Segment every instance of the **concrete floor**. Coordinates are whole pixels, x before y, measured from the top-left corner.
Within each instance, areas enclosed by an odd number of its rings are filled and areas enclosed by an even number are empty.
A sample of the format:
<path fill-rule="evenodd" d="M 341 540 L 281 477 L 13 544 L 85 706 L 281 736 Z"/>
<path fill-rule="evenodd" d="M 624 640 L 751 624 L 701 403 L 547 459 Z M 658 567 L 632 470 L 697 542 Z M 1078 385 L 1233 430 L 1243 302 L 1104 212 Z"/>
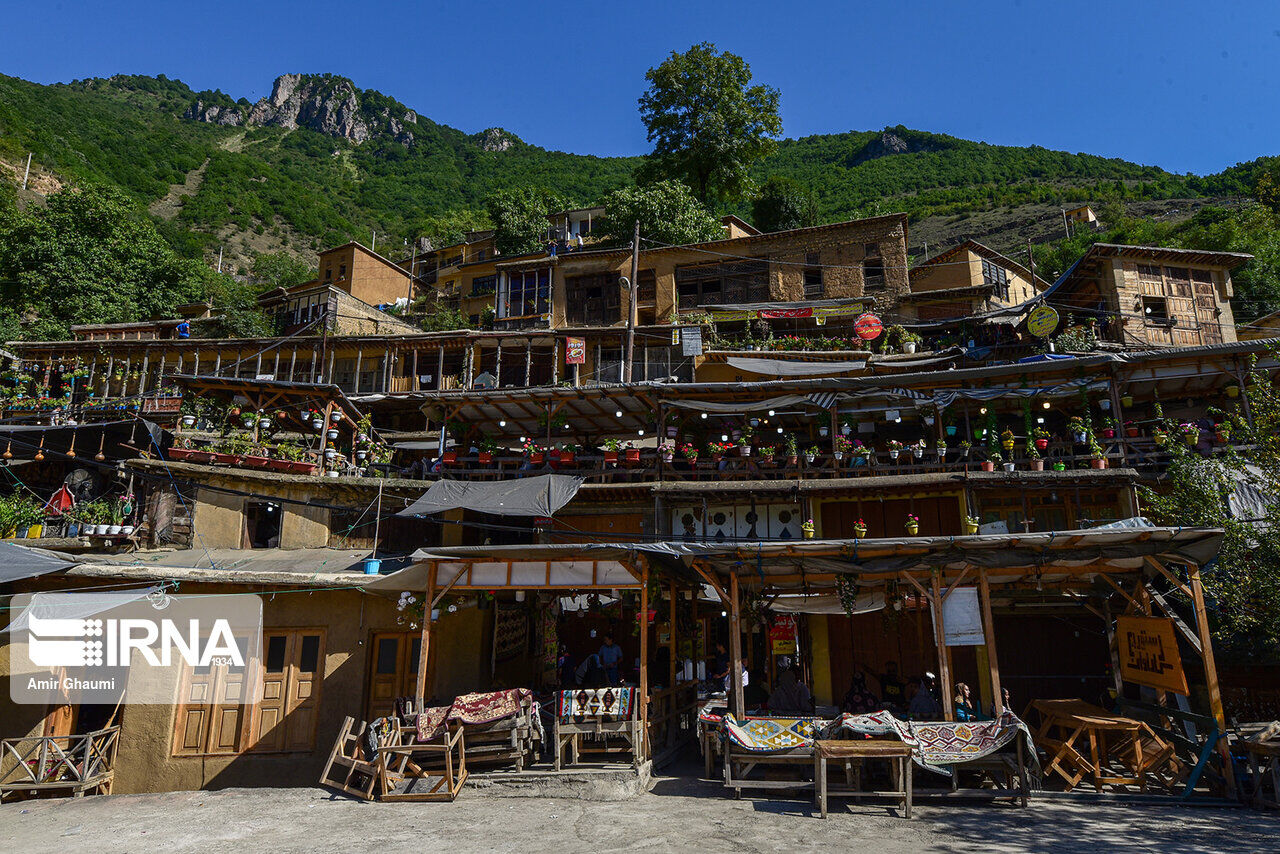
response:
<path fill-rule="evenodd" d="M 468 788 L 454 804 L 365 804 L 318 789 L 246 789 L 23 802 L 0 805 L 0 851 L 36 852 L 323 852 L 329 854 L 446 851 L 452 854 L 475 852 L 592 852 L 693 850 L 763 852 L 871 850 L 875 854 L 965 851 L 1109 852 L 1130 851 L 1264 852 L 1280 849 L 1280 816 L 1236 808 L 1203 808 L 1103 803 L 1047 797 L 1022 810 L 1001 804 L 919 802 L 913 820 L 905 821 L 889 806 L 834 801 L 831 819 L 820 821 L 805 800 L 728 799 L 720 786 L 682 778 L 657 778 L 650 793 L 610 802 L 563 798 L 497 797 Z"/>

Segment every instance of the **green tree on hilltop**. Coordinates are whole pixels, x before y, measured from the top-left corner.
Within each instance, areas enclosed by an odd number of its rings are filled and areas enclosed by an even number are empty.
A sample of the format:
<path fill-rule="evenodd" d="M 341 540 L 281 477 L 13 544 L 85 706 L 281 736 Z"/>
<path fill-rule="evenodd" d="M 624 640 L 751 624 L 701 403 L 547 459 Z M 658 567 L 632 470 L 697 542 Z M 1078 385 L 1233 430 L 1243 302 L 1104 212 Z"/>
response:
<path fill-rule="evenodd" d="M 706 205 L 743 198 L 751 189 L 750 167 L 776 148 L 776 138 L 782 134 L 778 90 L 762 84 L 751 85 L 751 70 L 745 59 L 728 52 L 720 52 L 710 42 L 703 42 L 682 53 L 672 53 L 663 63 L 645 73 L 649 86 L 639 100 L 640 113 L 655 147 L 642 170 L 642 177 L 678 178 L 688 184 L 697 198 Z"/>

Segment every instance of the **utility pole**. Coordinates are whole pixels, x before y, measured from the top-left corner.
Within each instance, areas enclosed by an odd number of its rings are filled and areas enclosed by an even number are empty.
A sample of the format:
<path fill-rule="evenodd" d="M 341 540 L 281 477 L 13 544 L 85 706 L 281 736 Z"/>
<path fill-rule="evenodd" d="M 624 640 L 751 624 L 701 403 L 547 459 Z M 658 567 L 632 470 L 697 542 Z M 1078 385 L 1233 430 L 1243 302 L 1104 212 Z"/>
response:
<path fill-rule="evenodd" d="M 223 251 L 224 247 L 220 245 L 217 266 L 217 272 L 220 273 L 222 272 Z"/>
<path fill-rule="evenodd" d="M 376 252 L 376 230 L 372 230 L 372 241 L 370 249 Z"/>
<path fill-rule="evenodd" d="M 635 329 L 638 318 L 637 304 L 638 288 L 638 270 L 640 227 L 640 223 L 636 220 L 632 245 L 631 274 L 628 284 L 629 298 L 627 321 L 626 350 L 625 357 L 623 382 L 631 383 L 633 376 L 633 366 Z"/>
<path fill-rule="evenodd" d="M 1071 236 L 1066 210 L 1061 208 L 1063 220 L 1065 237 L 1069 239 Z"/>
<path fill-rule="evenodd" d="M 22 186 L 23 191 L 27 191 L 30 168 L 32 160 L 33 153 L 29 152 L 26 164 Z"/>
<path fill-rule="evenodd" d="M 1028 266 L 1030 274 L 1031 280 L 1030 284 L 1033 292 L 1035 291 L 1035 273 L 1033 253 L 1030 239 L 1028 237 L 1027 242 Z"/>

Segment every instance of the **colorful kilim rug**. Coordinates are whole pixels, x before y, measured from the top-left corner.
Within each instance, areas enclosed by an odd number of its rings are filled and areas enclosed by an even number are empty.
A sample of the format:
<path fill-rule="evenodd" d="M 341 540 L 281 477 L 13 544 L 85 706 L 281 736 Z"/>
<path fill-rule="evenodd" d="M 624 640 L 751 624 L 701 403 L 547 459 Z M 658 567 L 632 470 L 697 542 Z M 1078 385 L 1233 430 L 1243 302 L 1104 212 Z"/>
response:
<path fill-rule="evenodd" d="M 416 739 L 420 743 L 434 738 L 446 721 L 456 721 L 462 724 L 479 725 L 501 720 L 520 713 L 522 700 L 527 697 L 532 698 L 534 693 L 528 689 L 512 689 L 502 691 L 466 694 L 458 696 L 450 706 L 427 708 L 416 720 Z M 535 711 L 534 725 L 541 734 L 541 723 Z"/>
<path fill-rule="evenodd" d="M 561 691 L 558 696 L 557 714 L 563 720 L 570 720 L 588 717 L 601 717 L 618 720 L 631 718 L 634 707 L 636 689 L 628 687 L 610 687 L 598 689 L 573 689 Z"/>
<path fill-rule="evenodd" d="M 974 722 L 917 722 L 900 720 L 887 711 L 861 715 L 843 715 L 839 726 L 854 732 L 871 735 L 893 735 L 913 747 L 912 759 L 925 769 L 949 775 L 951 765 L 985 757 L 1013 742 L 1016 737 L 1024 738 L 1024 752 L 1038 775 L 1039 767 L 1030 730 L 1015 714 L 1006 710 L 999 720 Z"/>
<path fill-rule="evenodd" d="M 771 718 L 746 718 L 740 722 L 731 714 L 725 714 L 721 722 L 726 737 L 736 745 L 746 750 L 760 752 L 785 750 L 794 748 L 811 746 L 815 737 L 831 723 L 822 719 Z"/>
<path fill-rule="evenodd" d="M 528 643 L 528 617 L 521 604 L 511 608 L 500 604 L 495 610 L 494 641 L 494 657 L 497 662 L 505 661 L 518 657 L 524 653 Z"/>

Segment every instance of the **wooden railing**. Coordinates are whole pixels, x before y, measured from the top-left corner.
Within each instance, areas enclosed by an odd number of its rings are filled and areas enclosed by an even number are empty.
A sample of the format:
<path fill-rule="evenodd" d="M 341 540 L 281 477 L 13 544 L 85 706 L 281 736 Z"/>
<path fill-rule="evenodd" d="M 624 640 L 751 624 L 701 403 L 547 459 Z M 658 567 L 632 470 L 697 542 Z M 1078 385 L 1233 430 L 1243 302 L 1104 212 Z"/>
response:
<path fill-rule="evenodd" d="M 116 725 L 83 735 L 57 736 L 40 736 L 0 740 L 0 765 L 6 769 L 0 779 L 0 796 L 62 792 L 67 794 L 109 793 L 113 777 L 120 727 Z"/>

